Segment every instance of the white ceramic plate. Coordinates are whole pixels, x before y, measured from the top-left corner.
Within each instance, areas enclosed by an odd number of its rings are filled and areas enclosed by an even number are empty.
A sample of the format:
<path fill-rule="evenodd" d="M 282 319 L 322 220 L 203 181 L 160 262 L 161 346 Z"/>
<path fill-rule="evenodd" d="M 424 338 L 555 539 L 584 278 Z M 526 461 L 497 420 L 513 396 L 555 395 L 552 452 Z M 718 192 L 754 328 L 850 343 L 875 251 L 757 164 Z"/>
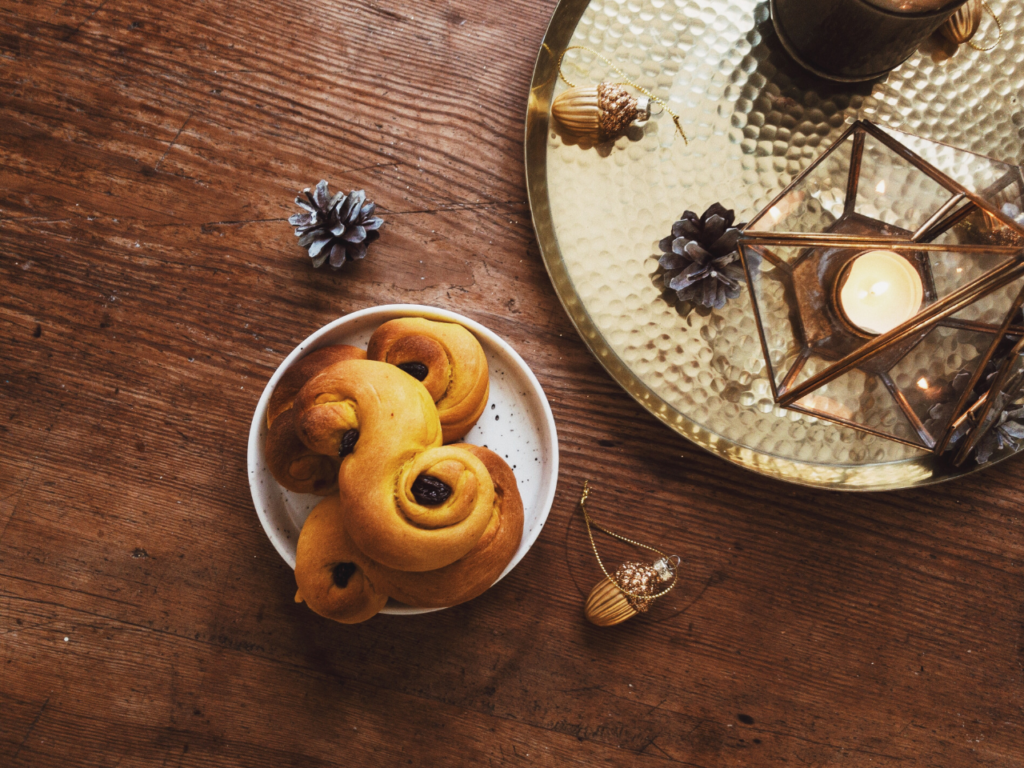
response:
<path fill-rule="evenodd" d="M 315 349 L 332 344 L 348 344 L 365 348 L 372 333 L 382 324 L 391 319 L 414 316 L 461 324 L 473 333 L 482 345 L 488 360 L 490 380 L 490 399 L 482 417 L 465 438 L 466 442 L 488 447 L 503 457 L 514 470 L 525 513 L 523 538 L 513 558 L 499 577 L 498 582 L 521 560 L 536 540 L 548 516 L 555 493 L 558 470 L 558 449 L 555 425 L 547 399 L 531 370 L 509 344 L 485 327 L 465 317 L 449 311 L 420 305 L 388 305 L 355 312 L 332 322 L 312 334 L 287 356 L 272 376 L 257 405 L 250 430 L 248 448 L 248 469 L 251 492 L 258 516 L 269 538 L 283 559 L 294 569 L 296 558 L 296 543 L 305 518 L 322 497 L 290 492 L 276 482 L 267 467 L 264 451 L 267 432 L 266 411 L 270 396 L 282 375 L 294 362 Z M 420 609 L 389 601 L 382 614 L 417 614 L 439 609 Z"/>

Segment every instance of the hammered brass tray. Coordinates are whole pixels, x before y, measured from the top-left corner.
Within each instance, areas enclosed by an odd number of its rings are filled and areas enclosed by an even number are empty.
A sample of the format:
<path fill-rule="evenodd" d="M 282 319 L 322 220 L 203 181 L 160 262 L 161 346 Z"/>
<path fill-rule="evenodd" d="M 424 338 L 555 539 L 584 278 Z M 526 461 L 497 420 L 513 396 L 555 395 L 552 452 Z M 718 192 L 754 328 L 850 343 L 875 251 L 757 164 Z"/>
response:
<path fill-rule="evenodd" d="M 772 28 L 767 2 L 740 0 L 560 0 L 550 23 L 534 71 L 527 113 L 525 152 L 530 205 L 543 258 L 557 293 L 580 335 L 614 379 L 656 417 L 703 448 L 749 469 L 789 482 L 841 490 L 885 490 L 935 483 L 977 470 L 972 461 L 957 470 L 919 450 L 782 409 L 773 402 L 747 292 L 715 312 L 686 311 L 656 282 L 658 243 L 685 208 L 700 212 L 717 200 L 736 211 L 739 222 L 754 216 L 858 118 L 1020 164 L 1024 130 L 1024 5 L 994 2 L 1004 28 L 997 48 L 983 53 L 964 46 L 951 58 L 921 50 L 881 82 L 862 84 L 829 83 L 804 72 L 786 56 Z M 614 142 L 590 147 L 562 134 L 549 120 L 551 100 L 567 86 L 557 75 L 557 63 L 568 46 L 584 46 L 615 62 L 631 80 L 665 99 L 680 116 L 689 142 L 685 143 L 665 113 Z M 565 55 L 564 74 L 581 85 L 623 80 L 592 52 L 575 50 Z"/>

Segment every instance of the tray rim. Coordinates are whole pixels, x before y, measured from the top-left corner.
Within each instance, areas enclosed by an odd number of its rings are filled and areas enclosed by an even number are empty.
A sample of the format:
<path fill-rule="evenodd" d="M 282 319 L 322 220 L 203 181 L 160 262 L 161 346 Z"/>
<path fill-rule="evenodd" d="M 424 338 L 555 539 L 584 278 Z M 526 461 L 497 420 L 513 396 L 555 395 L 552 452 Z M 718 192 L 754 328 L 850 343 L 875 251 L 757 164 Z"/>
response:
<path fill-rule="evenodd" d="M 557 69 L 558 58 L 568 45 L 591 0 L 559 0 L 546 29 L 534 66 L 527 103 L 524 136 L 524 167 L 531 218 L 544 265 L 560 302 L 586 346 L 615 382 L 652 415 L 694 444 L 747 470 L 788 483 L 813 488 L 853 492 L 889 491 L 932 485 L 966 476 L 995 465 L 1016 454 L 1010 453 L 983 464 L 960 469 L 945 467 L 931 454 L 893 462 L 859 465 L 839 465 L 801 461 L 776 456 L 740 445 L 699 424 L 671 406 L 626 365 L 600 332 L 576 292 L 558 246 L 547 187 L 547 156 L 551 98 L 558 78 Z M 904 469 L 897 479 L 891 480 L 893 469 Z"/>

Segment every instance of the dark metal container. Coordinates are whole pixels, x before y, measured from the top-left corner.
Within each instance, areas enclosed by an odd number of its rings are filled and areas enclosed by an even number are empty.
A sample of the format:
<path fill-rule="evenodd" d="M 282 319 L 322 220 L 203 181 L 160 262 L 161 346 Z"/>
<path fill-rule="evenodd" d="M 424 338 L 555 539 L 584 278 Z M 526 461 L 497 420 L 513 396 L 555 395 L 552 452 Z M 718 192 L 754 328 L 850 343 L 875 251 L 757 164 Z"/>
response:
<path fill-rule="evenodd" d="M 967 0 L 953 0 L 939 10 L 925 13 L 900 13 L 880 8 L 864 0 L 771 0 L 772 21 L 782 43 L 790 55 L 805 68 L 824 78 L 847 82 L 870 80 L 884 75 L 910 57 L 922 42 L 943 24 Z"/>

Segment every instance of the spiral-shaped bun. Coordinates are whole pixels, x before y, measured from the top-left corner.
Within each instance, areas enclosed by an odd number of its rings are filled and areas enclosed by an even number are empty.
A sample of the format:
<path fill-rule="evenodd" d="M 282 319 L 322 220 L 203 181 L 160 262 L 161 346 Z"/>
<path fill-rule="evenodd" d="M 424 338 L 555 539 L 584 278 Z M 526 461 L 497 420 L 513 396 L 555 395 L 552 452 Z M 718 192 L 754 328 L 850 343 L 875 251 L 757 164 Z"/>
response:
<path fill-rule="evenodd" d="M 371 560 L 361 561 L 363 570 L 392 597 L 406 604 L 417 607 L 449 607 L 469 600 L 485 592 L 495 581 L 514 556 L 521 540 L 524 522 L 523 505 L 512 470 L 497 454 L 483 447 L 464 445 L 465 449 L 477 456 L 488 470 L 496 491 L 492 514 L 484 533 L 470 552 L 450 565 L 431 571 L 416 573 L 389 568 Z"/>
<path fill-rule="evenodd" d="M 366 359 L 367 355 L 365 351 L 357 347 L 346 345 L 331 345 L 314 350 L 293 363 L 279 380 L 269 400 L 267 412 L 267 422 L 270 427 L 279 415 L 290 408 L 296 396 L 303 386 L 315 375 L 334 363 L 352 359 Z"/>
<path fill-rule="evenodd" d="M 422 382 L 435 402 L 442 426 L 444 443 L 451 443 L 465 436 L 481 416 L 489 395 L 489 380 L 486 356 L 479 342 L 470 331 L 457 324 L 417 318 L 400 318 L 382 324 L 369 339 L 367 358 L 398 366 Z"/>
<path fill-rule="evenodd" d="M 426 387 L 399 369 L 383 362 L 352 360 L 333 365 L 310 380 L 295 399 L 297 434 L 307 447 L 327 456 L 344 455 L 338 477 L 340 494 L 344 497 L 344 524 L 355 545 L 370 558 L 386 566 L 402 571 L 428 571 L 443 567 L 466 555 L 478 542 L 492 519 L 495 491 L 490 474 L 480 459 L 463 445 L 441 446 L 442 432 L 437 410 Z"/>
<path fill-rule="evenodd" d="M 326 495 L 337 489 L 337 475 L 341 460 L 336 456 L 327 456 L 311 450 L 304 445 L 296 433 L 294 412 L 292 406 L 296 395 L 307 381 L 322 370 L 339 361 L 354 359 L 365 359 L 365 352 L 359 348 L 345 345 L 333 345 L 316 350 L 297 361 L 284 373 L 271 395 L 268 405 L 267 416 L 269 429 L 265 446 L 267 465 L 277 482 L 292 492 Z"/>
<path fill-rule="evenodd" d="M 360 550 L 348 534 L 346 521 L 351 517 L 352 497 L 333 496 L 320 503 L 309 516 L 301 532 L 297 549 L 296 579 L 298 587 L 296 601 L 305 601 L 318 614 L 345 623 L 354 623 L 368 619 L 379 612 L 389 596 L 414 607 L 444 607 L 456 605 L 478 596 L 491 586 L 514 556 L 523 534 L 523 507 L 512 471 L 498 455 L 483 447 L 465 446 L 489 469 L 496 491 L 490 520 L 477 544 L 462 558 L 442 568 L 424 572 L 408 572 L 381 565 Z"/>
<path fill-rule="evenodd" d="M 327 618 L 343 623 L 357 623 L 369 619 L 384 607 L 389 595 L 357 564 L 362 557 L 345 532 L 340 515 L 341 499 L 336 495 L 323 500 L 312 510 L 301 531 L 297 546 L 295 576 L 298 588 L 295 598 L 296 602 L 304 602 L 315 612 Z"/>

